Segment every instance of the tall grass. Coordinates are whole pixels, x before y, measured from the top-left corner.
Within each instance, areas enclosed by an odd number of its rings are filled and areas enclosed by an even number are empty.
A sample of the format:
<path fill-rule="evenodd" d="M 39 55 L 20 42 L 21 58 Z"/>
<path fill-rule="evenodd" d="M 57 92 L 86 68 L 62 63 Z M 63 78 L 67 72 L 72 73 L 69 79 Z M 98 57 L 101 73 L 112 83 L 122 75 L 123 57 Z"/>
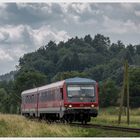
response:
<path fill-rule="evenodd" d="M 121 124 L 118 124 L 118 120 L 119 108 L 117 107 L 112 107 L 108 108 L 103 108 L 99 110 L 99 114 L 96 118 L 92 118 L 92 123 L 104 124 L 109 125 L 124 126 L 129 127 L 140 128 L 140 108 L 134 109 L 130 109 L 130 123 L 131 124 L 127 125 L 127 120 L 126 111 L 127 110 L 123 109 L 121 120 Z"/>
<path fill-rule="evenodd" d="M 18 136 L 22 137 L 24 136 L 31 137 L 36 136 L 34 137 L 41 136 L 49 136 L 47 137 L 56 136 L 80 136 L 82 132 L 83 133 L 86 134 L 86 131 L 81 129 L 82 128 L 72 129 L 74 128 L 66 125 L 50 124 L 52 125 L 50 125 L 45 122 L 32 121 L 21 116 L 15 115 L 0 115 L 0 136 L 6 136 L 11 137 Z"/>
<path fill-rule="evenodd" d="M 1 114 L 0 115 L 0 137 L 80 137 L 115 137 L 130 137 L 135 136 L 140 137 L 140 134 L 112 131 L 100 129 L 92 128 L 89 129 L 77 127 L 73 127 L 67 124 L 68 125 L 62 124 L 47 124 L 45 121 L 31 120 L 19 115 Z M 118 125 L 118 108 L 112 107 L 111 108 L 105 109 L 100 109 L 99 114 L 96 118 L 92 118 L 92 120 L 90 123 L 104 124 L 111 125 Z M 129 127 L 131 127 L 140 128 L 140 120 L 139 109 L 135 109 L 137 110 L 131 110 L 130 113 L 130 123 Z M 121 126 L 126 126 L 128 127 L 126 123 L 126 117 L 124 114 L 122 117 L 122 122 Z"/>

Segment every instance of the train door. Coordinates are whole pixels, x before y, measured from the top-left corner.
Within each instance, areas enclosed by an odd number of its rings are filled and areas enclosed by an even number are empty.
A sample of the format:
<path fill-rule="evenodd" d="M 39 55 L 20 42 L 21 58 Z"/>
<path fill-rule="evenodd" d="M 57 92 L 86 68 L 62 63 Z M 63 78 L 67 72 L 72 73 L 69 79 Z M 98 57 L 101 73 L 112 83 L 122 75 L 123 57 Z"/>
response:
<path fill-rule="evenodd" d="M 62 118 L 64 113 L 63 112 L 63 103 L 64 105 L 63 99 L 64 95 L 63 97 L 63 88 L 60 88 L 60 115 L 59 113 L 60 117 L 61 118 Z"/>
<path fill-rule="evenodd" d="M 38 110 L 39 98 L 39 93 L 37 93 L 36 96 L 36 104 L 35 111 L 36 109 L 35 113 L 36 111 L 35 116 L 38 117 L 39 117 Z"/>

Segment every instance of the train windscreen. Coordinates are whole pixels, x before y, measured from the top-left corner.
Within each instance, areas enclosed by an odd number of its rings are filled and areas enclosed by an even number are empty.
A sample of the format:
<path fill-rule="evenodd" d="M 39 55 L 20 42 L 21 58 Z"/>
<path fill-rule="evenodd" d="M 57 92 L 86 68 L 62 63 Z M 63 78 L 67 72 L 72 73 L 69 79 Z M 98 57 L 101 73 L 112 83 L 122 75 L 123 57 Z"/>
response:
<path fill-rule="evenodd" d="M 67 91 L 68 101 L 71 102 L 94 102 L 95 100 L 95 89 L 94 85 L 68 85 L 67 87 Z"/>

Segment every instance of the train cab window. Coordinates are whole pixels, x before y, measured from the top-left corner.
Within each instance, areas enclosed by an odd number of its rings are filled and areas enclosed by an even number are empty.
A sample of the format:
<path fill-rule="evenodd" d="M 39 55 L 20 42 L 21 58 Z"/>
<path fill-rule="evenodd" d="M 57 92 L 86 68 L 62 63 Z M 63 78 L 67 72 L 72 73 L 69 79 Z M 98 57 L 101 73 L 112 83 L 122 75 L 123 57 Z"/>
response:
<path fill-rule="evenodd" d="M 63 88 L 60 88 L 60 93 L 62 98 L 60 99 L 63 99 Z"/>
<path fill-rule="evenodd" d="M 70 85 L 70 87 L 69 85 L 67 89 L 68 91 L 68 97 L 79 96 L 81 91 L 81 89 L 79 85 Z"/>

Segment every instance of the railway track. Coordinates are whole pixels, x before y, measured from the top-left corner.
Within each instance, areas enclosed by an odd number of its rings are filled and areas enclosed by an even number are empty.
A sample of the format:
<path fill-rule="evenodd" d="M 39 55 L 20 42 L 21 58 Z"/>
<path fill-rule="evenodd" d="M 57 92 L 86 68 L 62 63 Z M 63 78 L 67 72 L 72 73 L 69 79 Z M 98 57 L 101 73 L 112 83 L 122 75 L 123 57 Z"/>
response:
<path fill-rule="evenodd" d="M 127 132 L 140 133 L 140 129 L 138 128 L 130 128 L 126 127 L 112 126 L 105 125 L 95 124 L 87 124 L 85 125 L 76 123 L 72 123 L 71 125 L 70 123 L 70 126 L 74 126 L 86 128 L 97 128 L 101 129 L 110 130 L 120 131 Z"/>
<path fill-rule="evenodd" d="M 88 124 L 74 123 L 65 123 L 65 125 L 75 126 L 76 127 L 91 128 L 96 128 L 108 130 L 121 131 L 125 132 L 140 133 L 140 129 L 138 128 L 130 128 L 126 127 L 114 126 L 107 125 L 95 124 Z M 56 122 L 49 122 L 45 120 L 45 122 L 46 122 L 51 125 L 52 124 L 64 124 L 64 123 L 57 121 L 59 122 L 54 121 Z M 39 122 L 43 120 L 35 119 L 29 119 L 35 121 L 39 121 Z"/>

